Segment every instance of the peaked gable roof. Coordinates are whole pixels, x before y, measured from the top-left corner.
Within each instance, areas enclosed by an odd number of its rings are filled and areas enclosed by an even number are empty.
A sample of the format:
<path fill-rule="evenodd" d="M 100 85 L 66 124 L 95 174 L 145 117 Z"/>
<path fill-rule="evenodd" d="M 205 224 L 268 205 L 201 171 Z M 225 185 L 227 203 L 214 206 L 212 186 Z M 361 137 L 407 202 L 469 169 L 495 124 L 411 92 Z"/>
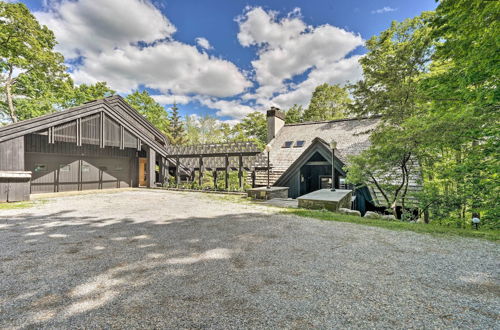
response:
<path fill-rule="evenodd" d="M 291 124 L 287 124 L 279 131 L 277 136 L 270 142 L 272 149 L 270 156 L 270 160 L 273 165 L 273 169 L 284 171 L 290 167 L 313 142 L 317 137 L 327 144 L 334 139 L 337 143 L 337 149 L 336 154 L 339 160 L 346 164 L 348 163 L 348 157 L 352 155 L 357 155 L 370 146 L 369 138 L 370 133 L 379 123 L 381 117 L 370 117 L 372 118 L 348 119 L 337 120 L 331 121 Z M 288 140 L 293 143 L 291 147 L 287 148 L 283 147 Z M 303 147 L 296 147 L 297 141 L 304 141 Z"/>
<path fill-rule="evenodd" d="M 167 155 L 166 150 L 164 146 L 167 142 L 166 137 L 133 108 L 121 97 L 117 95 L 89 102 L 82 105 L 35 118 L 22 121 L 0 128 L 0 142 L 6 141 L 21 136 L 40 131 L 85 117 L 101 112 L 103 112 L 108 116 L 127 129 L 132 134 L 163 156 Z"/>
<path fill-rule="evenodd" d="M 320 138 L 316 137 L 311 142 L 309 145 L 301 154 L 285 171 L 278 179 L 274 184 L 274 185 L 278 186 L 282 185 L 286 185 L 287 181 L 291 178 L 296 171 L 299 171 L 302 166 L 306 164 L 313 155 L 318 151 L 331 165 L 331 151 L 328 143 L 324 140 Z M 335 169 L 345 176 L 345 172 L 342 167 L 343 162 L 339 162 L 340 156 L 336 150 L 335 157 Z"/>

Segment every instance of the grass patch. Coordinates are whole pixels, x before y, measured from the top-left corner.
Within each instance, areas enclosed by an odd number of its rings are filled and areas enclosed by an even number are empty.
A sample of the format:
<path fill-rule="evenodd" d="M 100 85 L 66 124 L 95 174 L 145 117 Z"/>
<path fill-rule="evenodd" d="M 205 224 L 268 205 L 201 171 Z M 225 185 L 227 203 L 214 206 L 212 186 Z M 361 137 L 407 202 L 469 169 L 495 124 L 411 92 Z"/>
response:
<path fill-rule="evenodd" d="M 286 209 L 281 212 L 283 213 L 296 215 L 302 217 L 312 218 L 329 221 L 345 222 L 383 228 L 391 230 L 404 230 L 419 233 L 423 233 L 444 236 L 455 236 L 479 238 L 497 242 L 500 240 L 500 230 L 484 229 L 477 230 L 451 227 L 434 224 L 412 223 L 397 221 L 392 221 L 373 219 L 366 219 L 361 217 L 338 214 L 332 212 L 317 210 L 295 209 Z"/>
<path fill-rule="evenodd" d="M 45 201 L 41 200 L 37 200 L 39 201 L 26 201 L 20 202 L 4 203 L 0 203 L 0 210 L 7 210 L 16 209 L 29 208 L 34 206 L 37 205 L 45 203 Z"/>

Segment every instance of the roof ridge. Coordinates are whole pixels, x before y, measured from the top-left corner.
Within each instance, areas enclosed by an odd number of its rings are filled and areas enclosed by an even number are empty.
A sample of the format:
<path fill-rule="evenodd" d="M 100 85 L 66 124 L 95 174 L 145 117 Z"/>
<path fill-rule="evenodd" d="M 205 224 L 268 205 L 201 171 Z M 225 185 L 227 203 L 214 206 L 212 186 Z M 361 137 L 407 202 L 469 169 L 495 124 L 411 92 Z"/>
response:
<path fill-rule="evenodd" d="M 312 121 L 299 123 L 295 123 L 285 124 L 285 126 L 291 126 L 310 125 L 321 124 L 348 121 L 364 120 L 381 118 L 383 116 L 379 115 L 374 115 L 372 116 L 361 117 L 353 118 L 345 118 L 332 120 L 324 121 Z"/>

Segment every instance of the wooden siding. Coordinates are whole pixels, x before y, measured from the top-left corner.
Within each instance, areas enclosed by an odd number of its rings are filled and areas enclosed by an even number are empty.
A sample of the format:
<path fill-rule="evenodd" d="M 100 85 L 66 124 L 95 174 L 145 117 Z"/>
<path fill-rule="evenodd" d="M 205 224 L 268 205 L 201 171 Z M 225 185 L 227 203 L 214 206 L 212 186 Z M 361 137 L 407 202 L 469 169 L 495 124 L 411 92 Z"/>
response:
<path fill-rule="evenodd" d="M 51 192 L 129 187 L 137 185 L 137 151 L 129 147 L 122 150 L 117 147 L 109 147 L 101 148 L 97 145 L 87 144 L 80 146 L 70 142 L 57 142 L 49 144 L 47 135 L 37 134 L 29 134 L 24 137 L 26 149 L 26 170 L 33 172 L 31 191 L 33 193 Z"/>
<path fill-rule="evenodd" d="M 31 193 L 57 192 L 96 189 L 121 188 L 130 187 L 133 183 L 131 167 L 132 159 L 124 157 L 99 157 L 72 155 L 57 155 L 45 153 L 26 153 L 26 167 L 33 172 L 31 186 Z"/>
<path fill-rule="evenodd" d="M 6 141 L 0 143 L 0 171 L 24 171 L 25 164 L 24 153 L 24 137 L 19 137 Z M 22 180 L 12 179 L 0 179 L 0 202 L 4 202 L 11 201 L 9 202 L 28 200 L 29 198 L 29 179 Z"/>
<path fill-rule="evenodd" d="M 23 137 L 19 137 L 14 139 L 3 142 L 0 143 L 0 170 L 11 171 L 24 171 L 24 141 Z"/>

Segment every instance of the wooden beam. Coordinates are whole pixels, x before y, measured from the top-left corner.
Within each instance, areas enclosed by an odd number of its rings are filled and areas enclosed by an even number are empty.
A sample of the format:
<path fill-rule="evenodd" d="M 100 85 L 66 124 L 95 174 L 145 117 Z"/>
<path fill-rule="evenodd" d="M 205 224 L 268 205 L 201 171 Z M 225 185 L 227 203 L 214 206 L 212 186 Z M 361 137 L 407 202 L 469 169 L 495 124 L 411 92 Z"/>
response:
<path fill-rule="evenodd" d="M 199 179 L 198 177 L 199 183 L 198 181 L 200 189 L 202 188 L 203 182 L 203 170 L 204 172 L 203 163 L 203 158 L 204 157 L 200 156 L 199 161 Z"/>
<path fill-rule="evenodd" d="M 105 148 L 106 145 L 105 140 L 105 118 L 105 114 L 102 110 L 100 113 L 100 135 L 99 140 L 100 144 L 100 148 Z"/>
<path fill-rule="evenodd" d="M 120 147 L 119 145 L 120 150 L 124 150 L 124 137 L 125 133 L 124 130 L 124 126 L 122 125 L 120 125 Z"/>
<path fill-rule="evenodd" d="M 217 170 L 214 170 L 213 173 L 214 186 L 214 190 L 217 190 Z"/>
<path fill-rule="evenodd" d="M 179 186 L 180 184 L 180 160 L 178 156 L 176 159 L 176 185 Z"/>
<path fill-rule="evenodd" d="M 76 145 L 78 146 L 82 146 L 82 131 L 81 118 L 77 118 L 76 121 Z"/>
<path fill-rule="evenodd" d="M 256 170 L 253 170 L 251 174 L 252 182 L 252 188 L 255 188 L 256 182 Z"/>
<path fill-rule="evenodd" d="M 156 170 L 155 172 L 156 166 L 156 153 L 154 149 L 148 147 L 147 158 L 147 169 L 148 187 L 151 188 L 155 187 L 156 179 Z"/>
<path fill-rule="evenodd" d="M 137 140 L 137 151 L 141 151 L 142 147 L 142 143 L 140 139 L 138 137 Z"/>
<path fill-rule="evenodd" d="M 229 158 L 227 154 L 225 156 L 225 190 L 229 190 Z"/>
<path fill-rule="evenodd" d="M 168 159 L 167 158 L 163 158 L 164 162 L 164 182 L 169 183 L 169 178 L 170 176 L 169 171 L 170 163 Z"/>
<path fill-rule="evenodd" d="M 54 142 L 54 127 L 49 127 L 48 130 L 48 142 L 49 144 L 53 144 Z"/>
<path fill-rule="evenodd" d="M 243 172 L 243 157 L 240 153 L 239 158 L 238 176 L 239 182 L 239 189 L 242 190 L 244 189 Z"/>

